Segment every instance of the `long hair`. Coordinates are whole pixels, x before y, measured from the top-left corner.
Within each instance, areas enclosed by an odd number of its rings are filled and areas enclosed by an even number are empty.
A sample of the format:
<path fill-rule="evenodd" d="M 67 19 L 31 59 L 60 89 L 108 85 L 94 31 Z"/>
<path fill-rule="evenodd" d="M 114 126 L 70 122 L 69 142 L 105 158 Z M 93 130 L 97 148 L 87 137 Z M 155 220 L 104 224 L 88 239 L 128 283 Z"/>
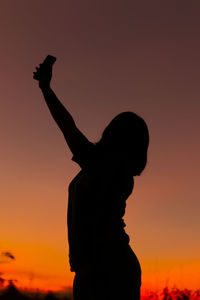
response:
<path fill-rule="evenodd" d="M 147 153 L 149 142 L 149 134 L 147 125 L 143 119 L 135 113 L 131 112 L 124 112 L 117 115 L 109 124 L 105 129 L 100 140 L 97 144 L 99 146 L 106 152 L 113 153 L 118 153 L 118 157 L 123 156 L 125 161 L 128 168 L 131 172 L 133 176 L 140 175 L 144 169 L 146 165 L 147 161 Z"/>

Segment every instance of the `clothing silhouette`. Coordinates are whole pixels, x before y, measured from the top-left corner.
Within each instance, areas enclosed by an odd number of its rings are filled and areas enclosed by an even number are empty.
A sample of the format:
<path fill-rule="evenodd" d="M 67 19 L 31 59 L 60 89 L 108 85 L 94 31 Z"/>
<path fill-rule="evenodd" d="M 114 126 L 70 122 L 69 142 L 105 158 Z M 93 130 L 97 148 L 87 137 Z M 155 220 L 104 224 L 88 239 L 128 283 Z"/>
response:
<path fill-rule="evenodd" d="M 56 96 L 50 86 L 52 74 L 52 64 L 41 64 L 34 74 L 34 78 L 38 81 L 46 102 L 54 119 L 61 130 L 73 155 L 72 160 L 80 166 L 81 170 L 69 185 L 68 212 L 67 216 L 69 251 L 69 260 L 71 271 L 75 273 L 73 288 L 73 294 L 74 300 L 98 300 L 102 299 L 113 300 L 140 300 L 141 270 L 139 262 L 129 243 L 129 237 L 125 231 L 125 224 L 123 218 L 125 213 L 126 201 L 132 192 L 134 184 L 134 176 L 140 175 L 146 165 L 149 140 L 148 129 L 144 120 L 133 112 L 124 112 L 116 116 L 104 130 L 101 140 L 97 143 L 90 142 L 76 126 L 72 117 Z"/>

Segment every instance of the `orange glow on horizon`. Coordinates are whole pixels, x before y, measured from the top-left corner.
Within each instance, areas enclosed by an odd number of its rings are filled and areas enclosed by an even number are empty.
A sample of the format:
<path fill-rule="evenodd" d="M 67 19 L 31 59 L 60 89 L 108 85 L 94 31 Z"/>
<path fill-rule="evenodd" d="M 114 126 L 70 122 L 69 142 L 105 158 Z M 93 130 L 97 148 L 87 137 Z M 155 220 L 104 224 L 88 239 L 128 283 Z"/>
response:
<path fill-rule="evenodd" d="M 6 280 L 13 280 L 18 288 L 31 290 L 33 291 L 38 289 L 43 292 L 52 291 L 66 291 L 72 288 L 74 274 L 69 271 L 66 252 L 59 252 L 45 245 L 39 244 L 37 246 L 21 244 L 15 244 L 15 253 L 17 258 L 16 261 L 5 264 L 1 264 L 1 269 L 2 277 Z M 153 260 L 141 260 L 142 274 L 142 293 L 144 294 L 150 291 L 160 291 L 166 286 L 170 288 L 176 287 L 183 290 L 186 287 L 193 290 L 197 290 L 199 287 L 199 275 L 200 263 L 195 260 L 191 261 L 169 260 L 164 259 L 156 262 Z M 66 260 L 66 264 L 62 263 Z"/>

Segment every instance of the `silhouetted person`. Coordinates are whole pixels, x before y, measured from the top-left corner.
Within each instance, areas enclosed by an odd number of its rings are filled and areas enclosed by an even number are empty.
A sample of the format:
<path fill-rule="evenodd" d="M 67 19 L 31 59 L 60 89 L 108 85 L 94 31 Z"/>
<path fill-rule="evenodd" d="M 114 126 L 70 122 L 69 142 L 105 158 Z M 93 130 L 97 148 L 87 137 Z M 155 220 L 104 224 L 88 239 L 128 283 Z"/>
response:
<path fill-rule="evenodd" d="M 112 300 L 140 300 L 141 270 L 139 262 L 129 244 L 129 238 L 124 229 L 125 225 L 123 218 L 125 213 L 126 201 L 133 189 L 134 182 L 133 177 L 141 174 L 146 165 L 149 140 L 148 128 L 144 120 L 133 112 L 125 112 L 116 116 L 105 129 L 99 142 L 95 144 L 90 142 L 77 127 L 72 117 L 55 95 L 50 86 L 52 74 L 52 68 L 41 65 L 34 74 L 35 78 L 39 80 L 39 84 L 47 104 L 54 119 L 61 130 L 73 155 L 72 160 L 79 164 L 81 170 L 69 185 L 68 222 L 69 257 L 71 269 L 75 274 L 73 288 L 74 300 L 101 300 L 105 299 Z"/>

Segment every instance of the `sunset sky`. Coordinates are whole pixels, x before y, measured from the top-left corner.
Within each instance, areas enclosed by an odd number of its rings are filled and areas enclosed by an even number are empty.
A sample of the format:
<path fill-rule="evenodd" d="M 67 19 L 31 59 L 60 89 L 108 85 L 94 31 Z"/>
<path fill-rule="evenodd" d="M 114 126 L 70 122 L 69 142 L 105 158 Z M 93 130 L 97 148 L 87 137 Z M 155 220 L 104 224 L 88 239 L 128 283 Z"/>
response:
<path fill-rule="evenodd" d="M 32 79 L 32 74 L 36 66 L 43 61 L 48 53 L 56 56 L 52 86 L 58 97 L 74 117 L 77 125 L 90 140 L 95 142 L 99 139 L 104 128 L 115 115 L 123 111 L 134 111 L 143 117 L 149 126 L 150 136 L 150 144 L 147 167 L 142 175 L 136 178 L 133 194 L 128 199 L 125 219 L 127 232 L 130 237 L 130 243 L 141 263 L 143 290 L 148 289 L 154 290 L 165 286 L 195 289 L 199 288 L 200 250 L 199 232 L 200 228 L 200 136 L 200 1 L 196 0 L 137 1 L 101 0 L 55 0 L 0 0 L 0 58 L 1 74 L 0 119 L 0 158 L 1 162 L 0 185 L 0 277 L 7 279 L 16 279 L 19 287 L 60 290 L 71 286 L 74 274 L 69 271 L 68 257 L 67 224 L 68 184 L 80 169 L 71 159 L 72 155 L 66 144 L 62 134 L 53 120 L 44 101 L 36 81 Z M 13 254 L 13 259 L 5 253 Z"/>

